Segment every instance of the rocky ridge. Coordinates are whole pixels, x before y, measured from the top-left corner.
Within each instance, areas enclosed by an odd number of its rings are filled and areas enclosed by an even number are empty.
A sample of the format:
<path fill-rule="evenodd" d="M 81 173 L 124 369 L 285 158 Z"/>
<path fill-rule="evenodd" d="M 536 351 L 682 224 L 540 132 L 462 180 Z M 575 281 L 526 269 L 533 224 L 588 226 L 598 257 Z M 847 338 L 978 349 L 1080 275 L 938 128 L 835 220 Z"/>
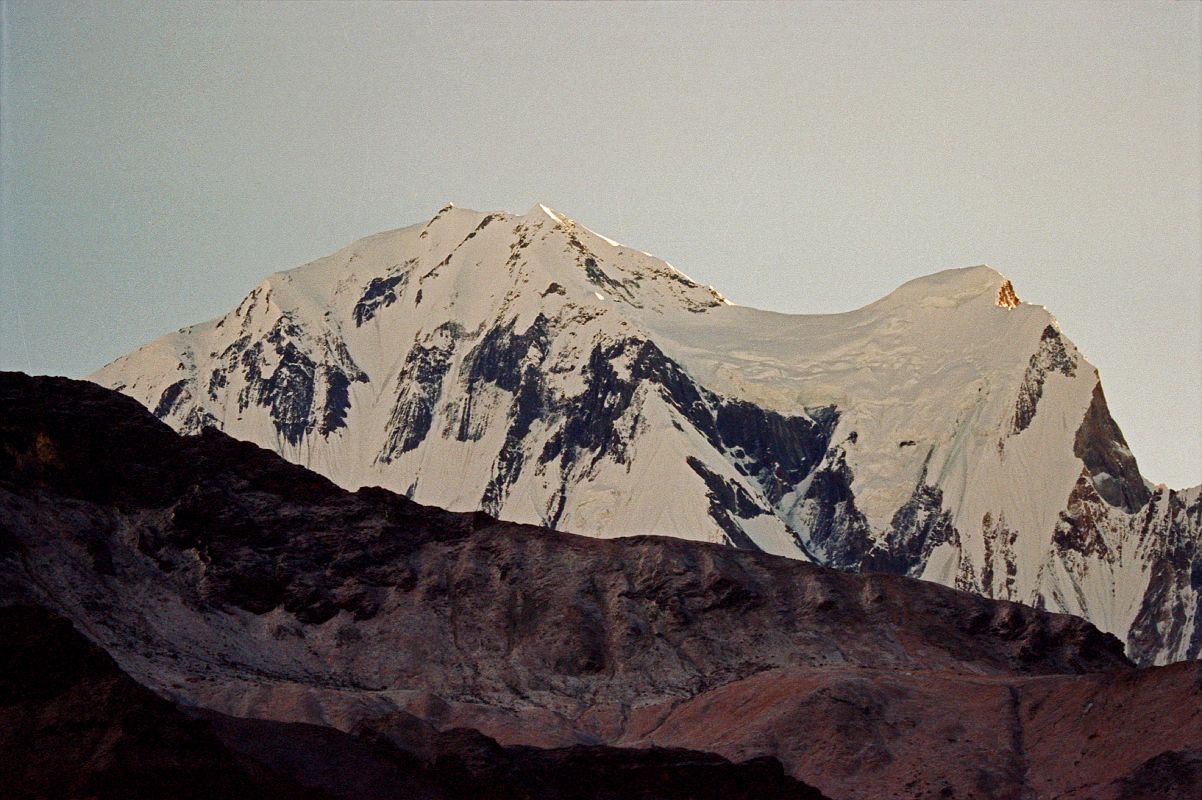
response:
<path fill-rule="evenodd" d="M 1190 576 L 1198 569 L 1202 520 L 1198 489 L 1175 491 L 1146 482 L 1107 408 L 1098 376 L 1044 308 L 1021 302 L 1012 284 L 989 267 L 949 270 L 912 281 L 876 303 L 845 314 L 798 316 L 738 307 L 658 259 L 607 239 L 542 205 L 521 216 L 447 207 L 425 223 L 363 239 L 331 256 L 264 280 L 228 315 L 169 335 L 101 369 L 93 379 L 130 395 L 181 432 L 211 426 L 278 452 L 350 489 L 380 485 L 427 504 L 601 537 L 667 534 L 778 554 L 850 570 L 887 571 L 1085 617 L 1124 640 L 1132 657 L 1145 664 L 1195 658 L 1202 652 L 1202 590 Z"/>
<path fill-rule="evenodd" d="M 211 430 L 183 439 L 130 399 L 85 382 L 0 375 L 0 603 L 36 604 L 68 618 L 134 679 L 175 702 L 213 714 L 322 727 L 301 731 L 311 744 L 342 734 L 411 743 L 415 753 L 457 728 L 469 728 L 505 747 L 675 747 L 715 754 L 736 761 L 773 756 L 789 775 L 833 797 L 984 797 L 1131 796 L 1129 786 L 1187 792 L 1202 739 L 1202 664 L 1134 669 L 1117 640 L 1081 620 L 893 575 L 856 575 L 722 545 L 656 537 L 599 540 L 430 508 L 378 488 L 350 492 L 269 452 Z M 217 737 L 244 759 L 282 733 L 214 718 Z M 518 775 L 547 762 L 513 753 L 501 774 Z M 456 747 L 496 749 L 468 734 Z M 746 769 L 771 781 L 772 772 L 754 764 Z"/>
<path fill-rule="evenodd" d="M 725 798 L 740 792 L 785 800 L 821 800 L 822 794 L 785 776 L 779 762 L 771 757 L 736 765 L 714 755 L 678 749 L 643 749 L 577 746 L 550 750 L 526 747 L 505 747 L 471 729 L 438 730 L 401 712 L 346 733 L 324 726 L 232 717 L 196 708 L 174 706 L 128 678 L 104 652 L 83 638 L 66 620 L 35 606 L 0 607 L 0 774 L 5 775 L 5 797 L 217 799 L 336 800 L 492 798 L 502 800 Z"/>

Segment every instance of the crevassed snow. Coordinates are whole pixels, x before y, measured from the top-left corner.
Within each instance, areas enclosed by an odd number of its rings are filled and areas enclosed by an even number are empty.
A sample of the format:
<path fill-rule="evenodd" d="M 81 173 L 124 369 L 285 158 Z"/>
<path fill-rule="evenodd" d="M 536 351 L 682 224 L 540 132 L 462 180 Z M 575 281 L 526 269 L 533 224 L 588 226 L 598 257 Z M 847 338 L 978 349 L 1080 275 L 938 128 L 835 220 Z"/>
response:
<path fill-rule="evenodd" d="M 525 215 L 485 214 L 448 205 L 429 222 L 368 237 L 320 260 L 267 278 L 234 314 L 196 328 L 197 352 L 220 352 L 245 333 L 262 336 L 286 311 L 305 323 L 308 338 L 340 341 L 371 382 L 352 384 L 348 424 L 328 445 L 314 440 L 301 449 L 280 441 L 261 407 L 237 408 L 238 375 L 217 401 L 200 400 L 230 434 L 269 445 L 351 487 L 374 482 L 408 491 L 416 480 L 418 498 L 454 508 L 471 507 L 500 433 L 471 443 L 448 442 L 441 456 L 428 449 L 408 453 L 386 468 L 374 463 L 406 352 L 421 333 L 451 319 L 468 332 L 512 318 L 526 325 L 539 313 L 563 312 L 573 294 L 539 294 L 554 284 L 576 288 L 608 302 L 605 314 L 578 327 L 579 355 L 596 336 L 641 335 L 653 341 L 708 389 L 792 416 L 816 406 L 838 405 L 842 435 L 855 430 L 859 441 L 848 449 L 858 506 L 875 527 L 886 528 L 892 513 L 907 498 L 930 451 L 929 471 L 953 494 L 949 506 L 971 510 L 988 503 L 1026 462 L 1015 455 L 1012 470 L 982 457 L 996 448 L 996 430 L 1011 409 L 1026 359 L 1051 315 L 1025 304 L 1012 311 L 994 304 L 1003 276 L 985 266 L 945 271 L 911 281 L 881 300 L 856 311 L 826 315 L 788 315 L 732 305 L 665 262 L 602 238 L 538 203 Z M 181 348 L 177 334 L 146 352 L 119 360 L 96 375 L 100 381 L 125 388 L 153 408 L 164 377 L 175 372 Z M 352 310 L 372 278 L 405 274 L 400 297 L 360 327 L 351 322 Z M 602 292 L 572 260 L 576 254 L 565 242 L 567 228 L 583 241 L 613 284 Z M 1073 477 L 1037 483 L 1047 490 L 1031 520 L 1040 528 L 1062 503 Z M 1050 396 L 1044 403 L 1079 406 L 1093 384 L 1085 377 L 1060 400 Z M 986 472 L 982 499 L 976 500 L 969 479 Z M 1055 434 L 1070 438 L 1075 427 L 1067 422 Z M 212 367 L 193 369 L 198 385 Z M 688 533 L 671 524 L 656 532 Z M 555 355 L 567 362 L 574 356 L 566 348 Z M 456 351 L 453 374 L 465 353 Z M 433 427 L 450 423 L 439 415 Z"/>
<path fill-rule="evenodd" d="M 986 265 L 948 270 L 912 280 L 873 304 L 840 314 L 790 315 L 738 306 L 651 255 L 621 245 L 538 203 L 524 215 L 486 214 L 448 205 L 428 222 L 370 236 L 309 264 L 269 276 L 229 315 L 159 339 L 101 369 L 92 379 L 118 388 L 154 409 L 167 387 L 184 378 L 189 396 L 167 420 L 185 428 L 193 411 L 215 419 L 226 432 L 276 450 L 348 487 L 381 485 L 456 511 L 480 508 L 484 488 L 498 473 L 514 396 L 495 387 L 480 387 L 470 399 L 473 427 L 463 436 L 465 358 L 485 332 L 510 325 L 520 335 L 541 316 L 557 325 L 542 366 L 549 390 L 570 398 L 584 389 L 583 367 L 597 342 L 649 339 L 708 391 L 790 416 L 833 405 L 841 415 L 833 438 L 851 471 L 856 506 L 880 538 L 921 480 L 938 487 L 960 535 L 958 546 L 940 545 L 927 561 L 923 576 L 956 586 L 992 564 L 993 584 L 979 590 L 1087 615 L 1102 627 L 1120 632 L 1130 625 L 1146 582 L 1134 558 L 1104 568 L 1054 557 L 1053 532 L 1083 466 L 1072 447 L 1097 379 L 1093 367 L 1068 343 L 1075 374 L 1049 373 L 1029 427 L 1012 433 L 1016 399 L 1043 330 L 1058 323 L 1041 305 L 997 303 L 1006 278 Z M 755 488 L 725 460 L 714 461 L 709 443 L 675 411 L 651 396 L 637 418 L 623 419 L 634 444 L 627 462 L 605 457 L 573 474 L 566 488 L 538 458 L 555 434 L 548 420 L 535 420 L 529 427 L 524 465 L 509 487 L 498 513 L 518 521 L 548 524 L 562 494 L 561 529 L 606 536 L 653 532 L 721 542 L 724 534 L 709 515 L 705 483 L 681 464 L 699 453 L 716 473 L 754 493 Z M 271 345 L 248 355 L 237 348 L 279 337 L 281 328 L 320 370 L 340 365 L 360 371 L 366 380 L 350 382 L 346 424 L 326 437 L 310 434 L 295 445 L 282 438 L 266 407 L 247 401 L 246 363 L 270 375 L 280 362 Z M 379 457 L 414 346 L 449 346 L 454 343 L 423 444 L 388 461 Z M 810 524 L 802 485 L 787 493 L 773 512 L 738 523 L 757 545 L 772 553 L 804 557 L 793 536 Z M 1018 539 L 1011 552 L 999 553 L 985 522 L 1003 520 Z M 357 323 L 356 312 L 373 290 L 378 303 Z M 456 332 L 436 341 L 435 332 L 450 323 Z M 580 303 L 591 294 L 605 306 Z"/>

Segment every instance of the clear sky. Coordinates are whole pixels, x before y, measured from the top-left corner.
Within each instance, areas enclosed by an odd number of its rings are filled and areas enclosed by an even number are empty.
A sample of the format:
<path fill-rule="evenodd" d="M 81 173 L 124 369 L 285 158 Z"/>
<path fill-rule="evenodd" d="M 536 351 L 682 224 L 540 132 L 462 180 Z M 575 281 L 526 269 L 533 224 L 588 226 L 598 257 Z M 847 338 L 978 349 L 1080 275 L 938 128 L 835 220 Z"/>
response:
<path fill-rule="evenodd" d="M 1202 42 L 1199 3 L 920 4 L 315 4 L 262 5 L 5 2 L 0 70 L 0 368 L 81 376 L 168 330 L 225 313 L 265 275 L 326 254 L 361 236 L 427 219 L 448 200 L 474 209 L 522 211 L 542 201 L 599 232 L 656 254 L 743 304 L 790 312 L 828 312 L 863 306 L 914 276 L 985 262 L 1011 277 L 1022 299 L 1046 305 L 1100 372 L 1114 413 L 1148 478 L 1178 486 L 1202 482 Z"/>

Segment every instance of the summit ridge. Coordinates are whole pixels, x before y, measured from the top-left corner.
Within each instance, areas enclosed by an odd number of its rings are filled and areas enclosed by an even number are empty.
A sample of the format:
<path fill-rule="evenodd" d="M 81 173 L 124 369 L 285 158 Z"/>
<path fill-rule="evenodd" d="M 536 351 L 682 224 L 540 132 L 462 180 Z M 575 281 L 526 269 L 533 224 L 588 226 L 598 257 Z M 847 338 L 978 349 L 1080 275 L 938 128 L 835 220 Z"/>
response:
<path fill-rule="evenodd" d="M 911 280 L 873 304 L 838 314 L 779 314 L 733 304 L 663 261 L 595 233 L 559 212 L 537 203 L 524 215 L 444 207 L 426 222 L 362 239 L 323 259 L 268 277 L 229 314 L 164 337 L 100 369 L 91 379 L 135 398 L 179 431 L 193 434 L 209 426 L 268 448 L 351 489 L 379 485 L 428 504 L 601 537 L 653 533 L 721 543 L 848 569 L 893 572 L 1084 617 L 1126 641 L 1134 658 L 1150 663 L 1197 657 L 1202 649 L 1202 592 L 1174 564 L 1198 564 L 1202 523 L 1197 491 L 1151 490 L 1110 416 L 1096 371 L 1042 306 L 1020 302 L 1009 280 L 987 265 L 947 270 Z"/>

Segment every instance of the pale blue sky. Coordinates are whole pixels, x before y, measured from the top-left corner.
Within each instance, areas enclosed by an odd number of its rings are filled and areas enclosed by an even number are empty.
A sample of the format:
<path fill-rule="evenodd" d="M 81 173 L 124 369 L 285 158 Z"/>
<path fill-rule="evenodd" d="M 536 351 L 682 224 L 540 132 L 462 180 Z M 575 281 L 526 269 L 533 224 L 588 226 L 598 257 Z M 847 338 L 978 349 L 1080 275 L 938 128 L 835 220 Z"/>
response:
<path fill-rule="evenodd" d="M 523 211 L 538 200 L 596 230 L 658 255 L 743 304 L 792 312 L 840 311 L 870 302 L 912 277 L 950 267 L 989 263 L 1013 279 L 1021 298 L 1046 305 L 1101 372 L 1111 406 L 1148 478 L 1179 486 L 1202 481 L 1202 44 L 1198 3 L 643 5 L 70 4 L 5 2 L 0 123 L 3 198 L 0 255 L 0 368 L 79 376 L 169 330 L 225 312 L 266 274 L 321 256 L 365 234 L 426 219 L 448 200 L 476 209 Z"/>

